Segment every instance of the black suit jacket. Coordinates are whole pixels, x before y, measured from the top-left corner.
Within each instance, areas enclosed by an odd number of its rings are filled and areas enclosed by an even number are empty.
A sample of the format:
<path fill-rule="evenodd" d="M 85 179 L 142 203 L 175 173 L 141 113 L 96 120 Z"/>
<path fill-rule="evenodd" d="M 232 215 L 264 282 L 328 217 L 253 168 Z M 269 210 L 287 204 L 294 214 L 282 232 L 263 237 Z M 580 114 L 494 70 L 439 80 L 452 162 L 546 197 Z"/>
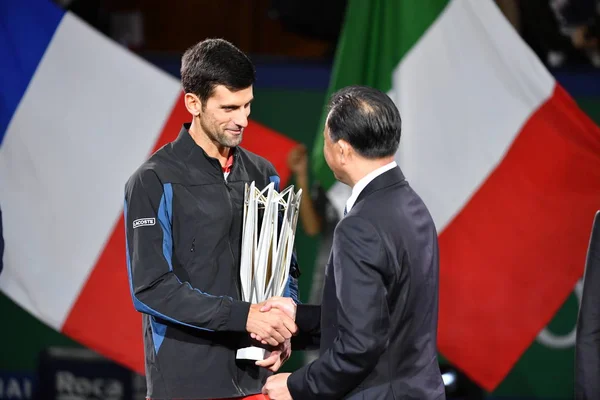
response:
<path fill-rule="evenodd" d="M 436 344 L 438 307 L 438 254 L 437 233 L 432 219 L 425 205 L 405 180 L 400 168 L 396 167 L 378 176 L 362 191 L 350 212 L 340 221 L 335 230 L 332 249 L 326 271 L 322 306 L 298 305 L 296 321 L 302 334 L 298 337 L 296 347 L 305 339 L 307 333 L 320 338 L 320 356 L 317 360 L 293 373 L 288 380 L 288 387 L 294 399 L 445 399 L 445 391 L 438 364 Z"/>
<path fill-rule="evenodd" d="M 575 400 L 587 400 L 600 399 L 600 277 L 600 210 L 595 216 L 592 228 L 592 232 L 589 243 L 584 276 L 583 290 L 576 331 L 575 368 Z"/>

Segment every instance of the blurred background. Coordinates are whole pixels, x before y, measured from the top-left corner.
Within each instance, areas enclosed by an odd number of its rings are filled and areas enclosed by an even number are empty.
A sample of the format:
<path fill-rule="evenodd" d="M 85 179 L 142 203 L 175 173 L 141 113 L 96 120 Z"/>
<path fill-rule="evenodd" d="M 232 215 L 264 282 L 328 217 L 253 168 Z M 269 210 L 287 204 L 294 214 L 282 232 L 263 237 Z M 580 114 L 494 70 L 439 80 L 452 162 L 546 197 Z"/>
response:
<path fill-rule="evenodd" d="M 330 183 L 319 174 L 318 151 L 323 108 L 335 74 L 336 57 L 349 1 L 341 0 L 199 0 L 166 2 L 155 0 L 56 0 L 52 7 L 75 15 L 107 39 L 175 79 L 179 79 L 180 57 L 186 48 L 205 38 L 220 37 L 230 41 L 248 54 L 257 66 L 257 79 L 251 118 L 259 126 L 290 139 L 295 150 L 279 156 L 277 165 L 288 184 L 308 185 L 320 222 L 303 220 L 299 223 L 296 248 L 301 267 L 300 294 L 304 302 L 318 301 L 318 275 L 315 270 L 322 262 L 332 224 L 339 217 L 335 202 L 326 191 Z M 124 363 L 100 356 L 95 351 L 111 356 L 100 349 L 84 345 L 78 333 L 69 334 L 23 308 L 16 295 L 1 284 L 11 266 L 5 257 L 4 274 L 0 274 L 0 290 L 11 293 L 10 298 L 0 293 L 0 399 L 30 399 L 41 390 L 54 393 L 60 385 L 84 388 L 76 399 L 144 399 L 144 379 Z M 594 127 L 587 128 L 589 143 L 598 144 L 597 126 L 600 122 L 600 9 L 595 1 L 579 0 L 575 12 L 565 8 L 565 1 L 539 0 L 497 0 L 495 4 L 509 23 L 510 28 L 535 55 L 541 64 L 574 101 L 578 109 L 573 118 L 588 118 Z M 519 354 L 509 371 L 491 390 L 487 390 L 475 374 L 465 370 L 455 356 L 447 357 L 441 348 L 441 363 L 450 398 L 565 399 L 573 398 L 575 335 L 585 257 L 585 253 L 577 255 L 568 276 L 578 278 L 568 282 L 569 292 L 556 294 L 560 307 L 551 311 L 534 337 L 528 338 L 526 349 Z M 584 239 L 582 246 L 587 246 L 593 215 L 588 212 L 582 222 L 574 227 Z M 458 65 L 470 63 L 469 40 L 451 56 Z M 294 354 L 284 368 L 290 372 L 309 360 L 311 355 Z M 593 186 L 585 199 L 600 208 L 600 193 Z M 0 10 L 7 18 L 17 1 L 3 0 Z M 553 171 L 554 176 L 586 175 L 565 166 L 565 171 Z M 6 50 L 11 39 L 10 26 L 4 24 L 3 45 Z M 9 150 L 0 148 L 0 160 L 11 166 Z M 2 129 L 7 131 L 3 147 L 7 146 L 11 126 L 9 117 Z M 44 20 L 46 8 L 37 8 L 35 19 Z M 3 82 L 6 86 L 14 70 L 7 68 Z M 8 212 L 0 194 L 0 205 L 5 220 Z M 9 255 L 8 224 L 3 231 Z M 27 27 L 26 34 L 38 34 L 35 27 Z M 130 107 L 143 109 L 146 105 L 133 103 Z M 87 84 L 83 81 L 79 90 L 86 92 Z M 36 243 L 31 243 L 30 252 L 36 252 Z M 492 369 L 495 359 L 491 354 L 489 362 Z M 145 85 L 151 86 L 155 83 L 150 78 Z M 77 135 L 86 135 L 81 126 Z M 519 296 L 509 290 L 506 296 Z M 47 14 L 55 19 L 54 9 Z M 110 303 L 104 311 L 111 314 Z M 408 4 L 414 0 L 396 0 Z M 353 62 L 342 66 L 351 69 Z M 346 42 L 346 50 L 354 45 Z M 492 37 L 499 32 L 489 31 Z"/>

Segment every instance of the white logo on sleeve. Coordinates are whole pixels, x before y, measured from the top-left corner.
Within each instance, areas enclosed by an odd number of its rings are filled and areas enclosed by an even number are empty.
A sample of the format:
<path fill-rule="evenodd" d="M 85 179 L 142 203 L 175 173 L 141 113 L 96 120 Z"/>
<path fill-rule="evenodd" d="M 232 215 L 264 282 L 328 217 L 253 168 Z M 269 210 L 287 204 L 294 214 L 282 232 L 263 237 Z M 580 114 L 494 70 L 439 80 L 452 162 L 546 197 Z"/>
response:
<path fill-rule="evenodd" d="M 155 218 L 142 218 L 133 221 L 133 227 L 134 229 L 138 227 L 145 226 L 151 226 L 155 225 Z"/>

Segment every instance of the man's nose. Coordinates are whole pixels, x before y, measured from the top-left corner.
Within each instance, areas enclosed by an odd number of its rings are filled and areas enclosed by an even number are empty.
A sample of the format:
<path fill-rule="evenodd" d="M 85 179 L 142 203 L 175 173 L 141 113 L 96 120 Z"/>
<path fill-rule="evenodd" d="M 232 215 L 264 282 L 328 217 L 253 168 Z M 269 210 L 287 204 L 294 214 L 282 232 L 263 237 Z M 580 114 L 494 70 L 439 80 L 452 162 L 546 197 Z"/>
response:
<path fill-rule="evenodd" d="M 242 108 L 242 109 L 238 110 L 235 114 L 233 121 L 236 125 L 244 128 L 247 127 L 248 123 L 248 114 L 246 110 Z"/>

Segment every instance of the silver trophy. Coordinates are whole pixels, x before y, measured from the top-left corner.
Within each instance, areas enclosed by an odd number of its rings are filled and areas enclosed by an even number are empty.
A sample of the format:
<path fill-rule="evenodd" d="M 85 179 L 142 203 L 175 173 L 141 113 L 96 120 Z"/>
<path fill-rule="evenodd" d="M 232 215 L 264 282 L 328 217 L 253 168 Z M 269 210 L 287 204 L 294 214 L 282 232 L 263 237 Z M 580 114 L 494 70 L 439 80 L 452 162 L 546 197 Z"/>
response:
<path fill-rule="evenodd" d="M 245 196 L 243 218 L 241 256 L 240 273 L 242 293 L 242 300 L 252 303 L 260 303 L 273 296 L 283 296 L 288 280 L 302 191 L 294 192 L 294 186 L 289 186 L 279 194 L 274 188 L 274 183 L 270 184 L 261 191 L 253 183 L 245 185 Z M 236 358 L 246 360 L 263 360 L 267 355 L 268 351 L 259 347 L 252 346 L 237 350 Z"/>

